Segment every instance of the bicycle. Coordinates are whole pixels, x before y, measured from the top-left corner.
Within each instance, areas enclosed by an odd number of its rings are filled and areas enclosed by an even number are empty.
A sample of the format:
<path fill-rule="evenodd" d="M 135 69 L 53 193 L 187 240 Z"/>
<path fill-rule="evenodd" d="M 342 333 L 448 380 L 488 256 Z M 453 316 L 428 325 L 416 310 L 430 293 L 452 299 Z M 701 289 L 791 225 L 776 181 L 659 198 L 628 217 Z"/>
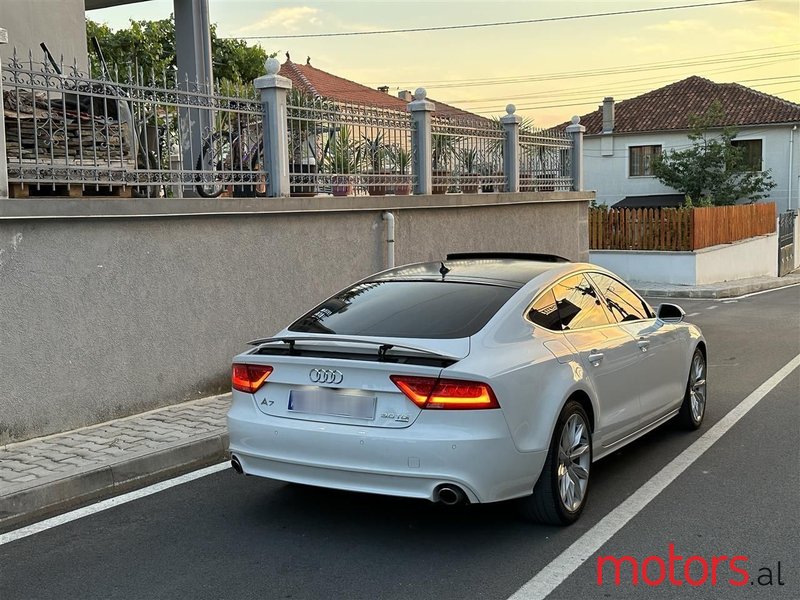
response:
<path fill-rule="evenodd" d="M 254 188 L 252 195 L 266 197 L 266 183 L 262 168 L 263 140 L 259 134 L 258 139 L 250 145 L 243 134 L 234 136 L 229 132 L 224 130 L 214 134 L 204 142 L 202 150 L 196 164 L 196 170 L 204 172 L 196 176 L 200 181 L 196 186 L 197 193 L 203 198 L 218 198 L 229 186 L 237 184 L 248 184 Z M 252 178 L 247 176 L 245 172 L 251 172 L 255 174 Z M 210 181 L 206 181 L 206 173 L 210 173 Z"/>

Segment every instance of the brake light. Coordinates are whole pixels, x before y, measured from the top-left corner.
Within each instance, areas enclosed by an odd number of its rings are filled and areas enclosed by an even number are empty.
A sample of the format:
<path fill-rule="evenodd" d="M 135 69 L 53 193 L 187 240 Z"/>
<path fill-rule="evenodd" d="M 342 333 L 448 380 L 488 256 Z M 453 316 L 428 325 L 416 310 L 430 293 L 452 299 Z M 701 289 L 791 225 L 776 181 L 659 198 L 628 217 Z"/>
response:
<path fill-rule="evenodd" d="M 261 388 L 273 370 L 272 366 L 235 363 L 232 366 L 232 387 L 239 391 L 250 393 L 254 393 Z"/>
<path fill-rule="evenodd" d="M 488 384 L 472 381 L 393 375 L 389 378 L 410 400 L 422 409 L 479 409 L 500 408 L 497 400 L 491 388 Z"/>

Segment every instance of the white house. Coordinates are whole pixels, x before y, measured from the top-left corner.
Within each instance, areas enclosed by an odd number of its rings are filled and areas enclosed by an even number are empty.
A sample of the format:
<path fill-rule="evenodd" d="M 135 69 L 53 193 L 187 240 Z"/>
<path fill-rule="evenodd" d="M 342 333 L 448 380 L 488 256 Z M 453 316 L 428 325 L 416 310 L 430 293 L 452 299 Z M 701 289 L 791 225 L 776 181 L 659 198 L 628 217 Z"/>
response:
<path fill-rule="evenodd" d="M 618 103 L 608 96 L 598 110 L 581 117 L 580 123 L 586 127 L 584 142 L 584 178 L 586 190 L 596 190 L 597 202 L 613 205 L 625 199 L 625 206 L 662 206 L 680 204 L 682 199 L 674 190 L 661 184 L 651 173 L 651 156 L 668 149 L 681 149 L 690 147 L 688 115 L 705 113 L 714 101 L 719 101 L 726 114 L 724 121 L 716 124 L 720 127 L 734 126 L 738 132 L 734 143 L 745 145 L 753 165 L 764 170 L 769 169 L 776 186 L 770 193 L 769 200 L 776 203 L 779 212 L 799 208 L 800 201 L 800 105 L 733 83 L 720 84 L 695 76 Z"/>

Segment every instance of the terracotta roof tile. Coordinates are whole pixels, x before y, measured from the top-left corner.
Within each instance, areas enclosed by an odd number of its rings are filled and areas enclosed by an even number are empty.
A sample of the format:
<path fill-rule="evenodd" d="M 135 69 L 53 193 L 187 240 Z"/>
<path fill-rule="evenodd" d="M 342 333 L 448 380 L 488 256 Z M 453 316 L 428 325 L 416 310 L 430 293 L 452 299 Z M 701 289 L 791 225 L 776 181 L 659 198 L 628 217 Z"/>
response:
<path fill-rule="evenodd" d="M 672 130 L 689 130 L 689 115 L 705 113 L 714 101 L 720 101 L 726 117 L 712 126 L 740 126 L 800 122 L 800 105 L 735 83 L 720 84 L 698 76 L 694 76 L 615 104 L 615 116 L 614 133 L 633 133 Z M 580 123 L 585 126 L 587 135 L 600 134 L 602 129 L 602 109 L 581 116 Z"/>
<path fill-rule="evenodd" d="M 332 74 L 317 68 L 309 64 L 301 65 L 288 60 L 282 64 L 279 74 L 290 79 L 295 87 L 299 88 L 312 95 L 327 98 L 341 102 L 370 105 L 388 109 L 392 109 L 405 112 L 407 108 L 407 101 L 390 94 Z M 427 98 L 436 105 L 435 115 L 441 117 L 456 117 L 485 120 L 477 115 L 432 99 Z"/>

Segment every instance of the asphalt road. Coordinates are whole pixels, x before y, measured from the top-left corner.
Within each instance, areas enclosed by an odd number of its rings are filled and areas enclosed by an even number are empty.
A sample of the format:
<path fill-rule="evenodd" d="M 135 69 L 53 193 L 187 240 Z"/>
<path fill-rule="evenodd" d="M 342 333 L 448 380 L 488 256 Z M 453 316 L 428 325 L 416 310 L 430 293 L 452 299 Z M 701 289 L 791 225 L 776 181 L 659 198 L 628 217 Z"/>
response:
<path fill-rule="evenodd" d="M 227 598 L 367 598 L 506 599 L 800 352 L 800 286 L 733 301 L 680 301 L 692 320 L 701 326 L 709 342 L 709 402 L 705 425 L 697 432 L 687 433 L 669 424 L 594 465 L 592 495 L 580 522 L 567 529 L 527 524 L 506 504 L 448 509 L 423 502 L 323 490 L 237 476 L 229 470 L 0 546 L 0 599 Z M 800 598 L 800 511 L 796 497 L 800 484 L 800 404 L 800 370 L 795 370 L 704 454 L 555 589 L 549 598 Z M 660 557 L 667 562 L 670 544 L 680 556 L 719 557 L 717 585 L 631 584 L 631 569 L 623 568 L 619 587 L 608 569 L 602 586 L 597 583 L 596 556 Z M 747 557 L 733 565 L 746 569 L 750 576 L 742 588 L 729 584 L 744 577 L 730 567 L 732 556 Z M 688 575 L 695 581 L 702 577 L 702 564 L 696 559 Z M 657 566 L 647 570 L 651 581 L 657 574 Z M 766 569 L 770 570 L 772 585 L 767 585 Z M 686 578 L 679 566 L 676 577 Z"/>

